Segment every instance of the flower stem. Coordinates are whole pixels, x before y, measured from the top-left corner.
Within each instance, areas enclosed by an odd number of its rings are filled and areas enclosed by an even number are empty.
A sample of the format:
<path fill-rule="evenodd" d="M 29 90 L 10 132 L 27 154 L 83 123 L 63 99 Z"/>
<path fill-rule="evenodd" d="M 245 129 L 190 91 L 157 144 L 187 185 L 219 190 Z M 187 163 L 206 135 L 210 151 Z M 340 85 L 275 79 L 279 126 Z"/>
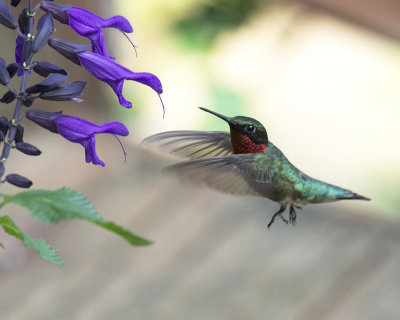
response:
<path fill-rule="evenodd" d="M 23 101 L 23 97 L 22 97 L 25 92 L 28 77 L 29 73 L 29 69 L 24 68 L 20 90 L 17 100 L 12 121 L 9 130 L 7 138 L 5 141 L 0 159 L 3 164 L 7 159 L 9 155 L 12 143 L 14 141 L 17 129 L 17 124 L 19 120 L 22 105 Z M 28 33 L 32 36 L 34 20 L 33 15 L 33 0 L 29 0 L 28 13 L 29 28 Z M 24 65 L 30 66 L 32 59 L 33 53 L 32 55 L 32 51 L 28 56 L 28 61 L 25 62 Z M 26 38 L 25 41 L 32 41 L 32 37 L 31 39 Z"/>

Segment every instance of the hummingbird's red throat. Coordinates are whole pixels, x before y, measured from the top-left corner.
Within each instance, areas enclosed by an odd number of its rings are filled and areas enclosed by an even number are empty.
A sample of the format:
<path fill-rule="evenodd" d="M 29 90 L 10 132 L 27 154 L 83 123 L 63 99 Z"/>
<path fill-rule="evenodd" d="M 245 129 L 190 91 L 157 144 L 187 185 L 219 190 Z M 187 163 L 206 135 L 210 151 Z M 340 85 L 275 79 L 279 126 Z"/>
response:
<path fill-rule="evenodd" d="M 234 153 L 237 154 L 262 153 L 264 153 L 266 149 L 266 145 L 264 144 L 255 144 L 249 137 L 242 133 L 238 132 L 234 130 L 231 130 L 230 132 L 232 147 L 233 145 Z"/>

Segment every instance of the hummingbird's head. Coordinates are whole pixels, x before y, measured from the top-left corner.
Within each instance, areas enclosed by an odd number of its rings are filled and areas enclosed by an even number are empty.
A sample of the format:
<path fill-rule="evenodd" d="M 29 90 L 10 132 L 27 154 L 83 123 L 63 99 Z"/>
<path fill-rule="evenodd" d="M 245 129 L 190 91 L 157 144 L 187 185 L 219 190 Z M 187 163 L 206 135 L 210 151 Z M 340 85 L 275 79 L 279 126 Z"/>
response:
<path fill-rule="evenodd" d="M 201 110 L 208 112 L 224 120 L 229 124 L 230 128 L 230 132 L 232 145 L 234 149 L 235 153 L 255 153 L 264 152 L 266 147 L 268 143 L 268 138 L 267 133 L 263 125 L 258 121 L 252 118 L 241 116 L 232 117 L 227 117 L 205 108 L 200 107 Z"/>

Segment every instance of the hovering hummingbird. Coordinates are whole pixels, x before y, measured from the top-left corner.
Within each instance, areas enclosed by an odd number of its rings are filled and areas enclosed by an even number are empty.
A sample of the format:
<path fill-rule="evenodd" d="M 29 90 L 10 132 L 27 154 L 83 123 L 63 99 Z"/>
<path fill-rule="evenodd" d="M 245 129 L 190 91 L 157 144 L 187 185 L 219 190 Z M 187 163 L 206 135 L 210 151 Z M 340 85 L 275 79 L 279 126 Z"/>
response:
<path fill-rule="evenodd" d="M 296 221 L 296 210 L 309 203 L 321 203 L 347 199 L 371 200 L 351 191 L 317 180 L 306 175 L 289 162 L 282 152 L 269 141 L 265 128 L 259 121 L 245 116 L 227 117 L 205 108 L 199 108 L 220 118 L 229 124 L 230 132 L 209 131 L 171 131 L 153 135 L 143 140 L 144 144 L 155 145 L 164 150 L 182 157 L 190 159 L 167 167 L 166 170 L 175 172 L 184 177 L 207 185 L 221 191 L 234 194 L 250 195 L 268 198 L 280 204 L 279 210 L 275 212 L 268 224 L 268 228 L 273 224 L 277 215 L 287 224 L 288 220 L 282 215 L 289 206 L 289 222 L 294 225 Z"/>

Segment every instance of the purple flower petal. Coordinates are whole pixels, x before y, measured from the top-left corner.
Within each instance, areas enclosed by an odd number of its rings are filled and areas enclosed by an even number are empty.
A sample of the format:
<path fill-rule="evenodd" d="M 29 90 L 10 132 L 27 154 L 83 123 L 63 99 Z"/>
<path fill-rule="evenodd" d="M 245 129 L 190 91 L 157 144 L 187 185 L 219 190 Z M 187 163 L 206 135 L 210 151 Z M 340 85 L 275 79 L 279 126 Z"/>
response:
<path fill-rule="evenodd" d="M 25 41 L 23 37 L 19 36 L 17 36 L 16 40 L 15 55 L 15 59 L 18 64 L 22 67 L 23 65 L 22 52 L 24 44 Z M 21 69 L 19 69 L 17 75 L 20 76 L 23 74 L 23 70 Z"/>
<path fill-rule="evenodd" d="M 72 7 L 68 10 L 68 14 L 70 21 L 70 26 L 78 33 L 83 36 L 87 36 L 89 34 L 98 32 L 100 29 L 109 27 L 116 28 L 122 31 L 129 33 L 134 32 L 132 27 L 127 19 L 121 16 L 114 16 L 110 18 L 105 19 L 91 12 L 81 8 L 77 7 Z"/>
<path fill-rule="evenodd" d="M 54 121 L 56 124 L 58 133 L 66 139 L 72 142 L 81 144 L 85 149 L 85 158 L 87 163 L 104 166 L 105 164 L 99 158 L 96 152 L 95 143 L 95 135 L 101 133 L 107 133 L 115 135 L 126 136 L 130 133 L 128 130 L 122 123 L 116 122 L 111 122 L 100 125 L 95 124 L 84 119 L 66 115 L 62 115 Z"/>
<path fill-rule="evenodd" d="M 89 139 L 81 141 L 81 145 L 85 148 L 85 159 L 87 163 L 92 163 L 95 165 L 100 165 L 104 167 L 105 163 L 101 161 L 96 152 L 95 143 L 96 143 L 95 138 L 95 136 L 91 136 Z"/>
<path fill-rule="evenodd" d="M 104 162 L 100 160 L 96 152 L 95 136 L 96 134 L 105 133 L 122 136 L 127 136 L 129 133 L 128 129 L 121 122 L 111 122 L 100 125 L 91 122 L 74 116 L 64 115 L 60 112 L 50 112 L 39 110 L 28 110 L 26 113 L 26 117 L 30 120 L 54 133 L 58 133 L 66 139 L 72 142 L 81 144 L 85 150 L 85 158 L 87 163 L 91 163 L 98 165 L 105 166 Z"/>
<path fill-rule="evenodd" d="M 92 44 L 92 51 L 110 58 L 112 58 L 107 52 L 104 39 L 103 28 L 115 28 L 121 31 L 129 33 L 133 32 L 132 27 L 127 19 L 121 16 L 114 16 L 108 19 L 105 19 L 89 11 L 76 7 L 72 7 L 67 11 L 69 19 L 69 24 L 73 30 L 77 32 L 77 33 L 90 39 Z"/>
<path fill-rule="evenodd" d="M 105 82 L 111 86 L 111 87 L 118 96 L 120 104 L 128 108 L 132 108 L 132 104 L 124 98 L 122 92 L 124 80 L 132 80 L 149 86 L 159 94 L 163 93 L 162 85 L 159 79 L 154 75 L 150 73 L 136 73 L 118 64 L 112 60 L 101 55 L 85 51 L 78 54 L 82 66 L 88 70 L 91 74 L 100 80 Z"/>

